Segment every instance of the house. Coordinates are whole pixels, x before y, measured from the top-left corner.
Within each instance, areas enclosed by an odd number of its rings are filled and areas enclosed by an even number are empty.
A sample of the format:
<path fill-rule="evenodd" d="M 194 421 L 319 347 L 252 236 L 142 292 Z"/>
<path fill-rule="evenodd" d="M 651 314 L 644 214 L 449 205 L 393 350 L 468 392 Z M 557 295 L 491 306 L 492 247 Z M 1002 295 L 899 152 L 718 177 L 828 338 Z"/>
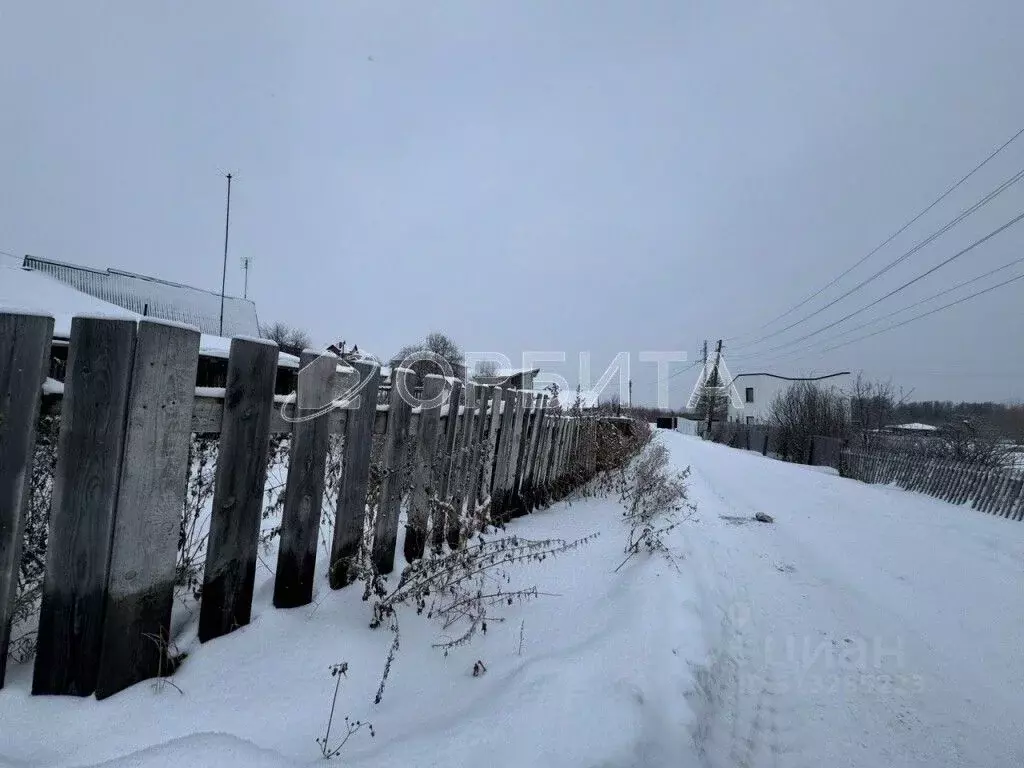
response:
<path fill-rule="evenodd" d="M 771 403 L 778 394 L 786 389 L 791 382 L 764 375 L 742 376 L 732 381 L 736 393 L 729 399 L 728 420 L 748 424 L 763 424 L 768 422 Z"/>
<path fill-rule="evenodd" d="M 772 403 L 776 396 L 783 392 L 794 383 L 793 381 L 763 374 L 739 374 L 732 380 L 735 391 L 729 402 L 728 421 L 748 424 L 764 424 L 768 423 Z M 822 386 L 840 390 L 847 376 L 839 376 L 818 383 Z"/>

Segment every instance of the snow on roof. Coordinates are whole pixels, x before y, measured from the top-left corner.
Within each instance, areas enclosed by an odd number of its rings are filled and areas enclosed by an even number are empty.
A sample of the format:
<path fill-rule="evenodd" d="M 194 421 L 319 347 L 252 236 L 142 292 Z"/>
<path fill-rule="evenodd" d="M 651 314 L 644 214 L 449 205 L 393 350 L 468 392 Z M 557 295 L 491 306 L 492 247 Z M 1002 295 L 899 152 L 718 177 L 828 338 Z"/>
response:
<path fill-rule="evenodd" d="M 0 263 L 0 307 L 51 315 L 55 319 L 54 336 L 66 338 L 70 335 L 71 320 L 74 315 L 102 315 L 137 319 L 140 315 L 77 290 L 42 272 Z"/>
<path fill-rule="evenodd" d="M 137 320 L 142 319 L 142 315 L 77 290 L 42 271 L 0 263 L 0 310 L 12 310 L 53 316 L 55 320 L 53 333 L 56 339 L 66 339 L 70 337 L 71 321 L 74 316 L 91 316 L 120 317 Z M 228 357 L 231 339 L 202 332 L 200 343 L 200 354 L 211 357 Z M 279 364 L 289 367 L 298 367 L 298 360 L 295 356 L 281 352 Z"/>
<path fill-rule="evenodd" d="M 220 312 L 221 298 L 219 293 L 116 269 L 103 270 L 34 257 L 25 256 L 24 266 L 47 274 L 78 291 L 136 314 L 183 322 L 196 327 L 205 333 L 218 334 L 220 327 Z M 259 336 L 259 329 L 255 306 L 251 300 L 228 296 L 224 297 L 224 316 L 223 331 L 226 336 Z"/>
<path fill-rule="evenodd" d="M 922 423 L 906 423 L 908 424 L 892 425 L 891 428 L 912 431 L 936 431 L 938 427 Z"/>

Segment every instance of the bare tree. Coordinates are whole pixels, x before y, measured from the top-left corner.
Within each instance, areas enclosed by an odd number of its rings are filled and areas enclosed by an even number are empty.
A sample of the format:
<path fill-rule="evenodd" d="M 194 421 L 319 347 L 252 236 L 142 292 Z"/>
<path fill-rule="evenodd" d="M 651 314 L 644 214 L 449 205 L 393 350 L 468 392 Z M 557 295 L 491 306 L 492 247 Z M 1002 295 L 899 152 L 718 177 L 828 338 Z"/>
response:
<path fill-rule="evenodd" d="M 473 371 L 476 376 L 485 376 L 492 377 L 497 375 L 498 368 L 497 363 L 493 360 L 478 360 Z"/>
<path fill-rule="evenodd" d="M 860 372 L 856 377 L 850 389 L 851 419 L 851 426 L 856 429 L 865 430 L 878 430 L 890 424 L 896 407 L 895 389 L 891 381 L 870 381 Z"/>
<path fill-rule="evenodd" d="M 845 397 L 838 391 L 830 387 L 824 387 L 811 382 L 801 381 L 794 383 L 776 396 L 769 407 L 769 423 L 777 429 L 779 454 L 790 461 L 803 461 L 813 436 L 844 437 L 849 433 L 849 406 Z"/>
<path fill-rule="evenodd" d="M 389 360 L 392 366 L 397 365 L 414 353 L 424 351 L 432 352 L 448 362 L 454 370 L 454 374 L 461 377 L 465 375 L 465 357 L 461 348 L 451 337 L 439 332 L 430 332 L 423 342 L 404 346 Z M 438 372 L 436 363 L 429 361 L 418 361 L 411 366 L 416 373 L 420 375 Z"/>
<path fill-rule="evenodd" d="M 269 325 L 262 326 L 260 330 L 263 337 L 275 341 L 280 348 L 293 354 L 299 354 L 305 349 L 312 345 L 311 337 L 307 332 L 295 327 L 290 326 L 282 322 L 275 322 Z"/>

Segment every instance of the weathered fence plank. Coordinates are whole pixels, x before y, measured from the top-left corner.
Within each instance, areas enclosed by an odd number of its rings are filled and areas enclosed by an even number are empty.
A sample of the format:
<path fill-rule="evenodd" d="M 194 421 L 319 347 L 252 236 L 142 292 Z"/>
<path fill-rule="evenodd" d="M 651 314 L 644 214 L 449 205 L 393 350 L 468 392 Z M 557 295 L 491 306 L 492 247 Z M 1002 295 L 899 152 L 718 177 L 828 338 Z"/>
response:
<path fill-rule="evenodd" d="M 471 456 L 470 470 L 467 477 L 467 483 L 465 497 L 465 502 L 467 513 L 467 538 L 473 535 L 477 527 L 482 523 L 477 514 L 480 487 L 483 473 L 484 455 L 490 419 L 488 404 L 493 398 L 493 387 L 481 386 L 478 401 L 478 416 L 476 421 Z"/>
<path fill-rule="evenodd" d="M 533 445 L 533 436 L 538 424 L 542 395 L 537 393 L 534 397 L 527 396 L 527 409 L 523 415 L 523 423 L 518 450 L 518 459 L 512 484 L 509 511 L 513 518 L 521 516 L 525 513 L 523 498 L 523 486 L 530 468 L 531 452 Z"/>
<path fill-rule="evenodd" d="M 516 499 L 516 480 L 520 472 L 520 465 L 524 456 L 527 433 L 532 406 L 533 396 L 528 392 L 523 391 L 518 393 L 517 403 L 513 421 L 509 447 L 509 455 L 506 474 L 504 482 L 502 520 L 507 521 L 512 518 Z"/>
<path fill-rule="evenodd" d="M 353 581 L 352 561 L 357 555 L 364 528 L 366 515 L 366 503 L 377 400 L 376 395 L 380 378 L 380 367 L 372 363 L 354 362 L 354 366 L 361 382 L 367 382 L 346 411 L 347 415 L 343 435 L 343 466 L 337 503 L 329 569 L 329 584 L 332 589 L 342 588 Z"/>
<path fill-rule="evenodd" d="M 490 515 L 492 521 L 498 523 L 502 522 L 505 501 L 504 484 L 507 473 L 514 420 L 518 401 L 518 393 L 510 388 L 504 391 L 501 417 L 497 444 L 495 450 L 495 462 L 489 491 L 491 496 Z"/>
<path fill-rule="evenodd" d="M 273 596 L 273 605 L 278 608 L 290 608 L 306 605 L 312 601 L 321 512 L 325 486 L 325 475 L 329 441 L 328 414 L 308 419 L 330 400 L 339 360 L 332 355 L 305 351 L 301 354 L 294 417 L 302 420 L 293 424 Z"/>
<path fill-rule="evenodd" d="M 447 520 L 450 514 L 450 491 L 454 467 L 454 461 L 457 448 L 460 425 L 459 410 L 463 387 L 461 380 L 455 380 L 449 399 L 447 416 L 445 418 L 443 439 L 437 469 L 439 479 L 437 481 L 437 501 L 433 507 L 430 526 L 433 549 L 438 552 L 442 549 L 447 533 Z"/>
<path fill-rule="evenodd" d="M 39 624 L 32 694 L 61 694 L 87 696 L 94 692 L 98 675 L 111 546 L 136 333 L 136 321 L 75 317 L 72 322 L 63 410 L 57 447 L 57 463 L 53 484 L 46 570 Z"/>
<path fill-rule="evenodd" d="M 199 640 L 206 643 L 250 622 L 258 543 L 267 470 L 270 429 L 278 354 L 277 344 L 266 340 L 234 338 L 230 348 L 223 422 L 221 430 L 199 622 Z"/>
<path fill-rule="evenodd" d="M 1012 468 L 978 467 L 953 460 L 904 454 L 891 455 L 850 449 L 842 451 L 845 475 L 865 482 L 883 484 L 893 483 L 907 490 L 924 493 L 952 504 L 967 505 L 972 509 L 984 513 L 1013 518 L 1018 504 L 1024 504 L 1019 498 L 1024 479 L 1024 473 Z"/>
<path fill-rule="evenodd" d="M 382 574 L 388 574 L 393 570 L 396 551 L 400 506 L 408 474 L 407 457 L 412 406 L 403 394 L 408 395 L 410 389 L 405 386 L 413 372 L 395 367 L 392 373 L 393 385 L 391 390 L 388 413 L 388 425 L 383 457 L 383 473 L 378 510 L 376 516 L 371 556 L 375 568 Z"/>
<path fill-rule="evenodd" d="M 142 680 L 170 672 L 167 645 L 169 641 L 177 553 L 188 460 L 193 392 L 199 353 L 200 333 L 194 329 L 145 320 L 139 322 L 128 404 L 126 430 L 114 526 L 96 698 L 103 699 Z"/>
<path fill-rule="evenodd" d="M 530 506 L 531 511 L 540 505 L 543 497 L 546 485 L 546 476 L 553 442 L 555 425 L 552 420 L 550 413 L 546 413 L 543 423 L 538 454 L 533 472 L 533 477 L 531 483 Z"/>
<path fill-rule="evenodd" d="M 461 423 L 461 432 L 452 464 L 449 501 L 450 506 L 447 511 L 446 538 L 450 548 L 457 549 L 461 542 L 461 534 L 464 491 L 467 480 L 468 467 L 474 432 L 476 402 L 478 398 L 477 386 L 467 382 L 465 389 L 465 405 Z"/>
<path fill-rule="evenodd" d="M 518 488 L 519 501 L 516 507 L 517 516 L 528 513 L 532 508 L 532 484 L 540 446 L 540 440 L 543 428 L 548 396 L 537 394 L 535 402 L 534 414 L 531 422 L 527 446 L 521 475 L 517 484 Z"/>
<path fill-rule="evenodd" d="M 491 521 L 491 492 L 494 469 L 496 463 L 497 443 L 500 431 L 503 403 L 503 392 L 501 387 L 494 387 L 492 392 L 490 418 L 487 428 L 486 441 L 483 448 L 483 459 L 481 479 L 478 490 L 478 501 L 484 510 L 481 526 L 485 526 Z"/>
<path fill-rule="evenodd" d="M 441 463 L 438 453 L 438 444 L 440 436 L 440 418 L 444 388 L 444 377 L 428 373 L 425 379 L 421 397 L 423 401 L 415 444 L 412 485 L 409 505 L 408 522 L 404 546 L 404 556 L 408 563 L 424 556 L 431 508 L 436 502 L 438 489 L 436 483 L 439 474 L 437 470 Z"/>
<path fill-rule="evenodd" d="M 558 431 L 561 425 L 561 417 L 555 414 L 553 418 L 548 418 L 542 450 L 542 460 L 538 470 L 534 496 L 534 507 L 540 507 L 547 503 L 549 477 L 557 452 Z"/>
<path fill-rule="evenodd" d="M 40 409 L 41 387 L 48 369 L 54 318 L 25 314 L 0 313 L 0 689 L 4 684 L 14 600 L 19 570 L 24 522 L 29 501 L 36 428 Z"/>

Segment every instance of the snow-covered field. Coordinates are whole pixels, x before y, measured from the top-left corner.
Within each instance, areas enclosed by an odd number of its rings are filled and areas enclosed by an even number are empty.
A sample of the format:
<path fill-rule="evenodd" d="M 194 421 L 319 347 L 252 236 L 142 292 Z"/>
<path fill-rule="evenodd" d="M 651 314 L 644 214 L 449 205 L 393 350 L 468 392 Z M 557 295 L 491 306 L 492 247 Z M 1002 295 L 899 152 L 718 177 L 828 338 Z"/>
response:
<path fill-rule="evenodd" d="M 381 704 L 372 704 L 392 635 L 367 628 L 371 612 L 358 587 L 333 593 L 320 578 L 314 605 L 287 611 L 272 609 L 269 570 L 261 566 L 252 625 L 200 647 L 189 623 L 177 643 L 191 654 L 170 685 L 144 683 L 103 702 L 29 696 L 30 668 L 14 665 L 0 697 L 0 764 L 22 767 L 96 766 L 276 767 L 321 762 L 316 742 L 328 718 L 334 682 L 327 667 L 346 660 L 350 666 L 338 698 L 336 716 L 373 721 L 376 736 L 356 733 L 336 762 L 358 766 L 751 766 L 1024 766 L 1024 587 L 1024 526 L 898 490 L 864 485 L 818 469 L 794 466 L 661 430 L 678 466 L 692 465 L 691 498 L 698 504 L 697 518 L 672 532 L 671 546 L 682 556 L 679 572 L 655 557 L 634 558 L 617 573 L 626 533 L 615 500 L 593 499 L 561 504 L 513 523 L 509 531 L 525 537 L 575 539 L 597 531 L 602 535 L 580 550 L 516 569 L 511 581 L 556 594 L 506 609 L 485 635 L 445 656 L 429 646 L 441 636 L 437 625 L 423 616 L 401 615 L 401 646 Z M 774 516 L 774 525 L 750 521 L 758 510 Z M 471 670 L 478 659 L 488 671 L 475 678 Z"/>

